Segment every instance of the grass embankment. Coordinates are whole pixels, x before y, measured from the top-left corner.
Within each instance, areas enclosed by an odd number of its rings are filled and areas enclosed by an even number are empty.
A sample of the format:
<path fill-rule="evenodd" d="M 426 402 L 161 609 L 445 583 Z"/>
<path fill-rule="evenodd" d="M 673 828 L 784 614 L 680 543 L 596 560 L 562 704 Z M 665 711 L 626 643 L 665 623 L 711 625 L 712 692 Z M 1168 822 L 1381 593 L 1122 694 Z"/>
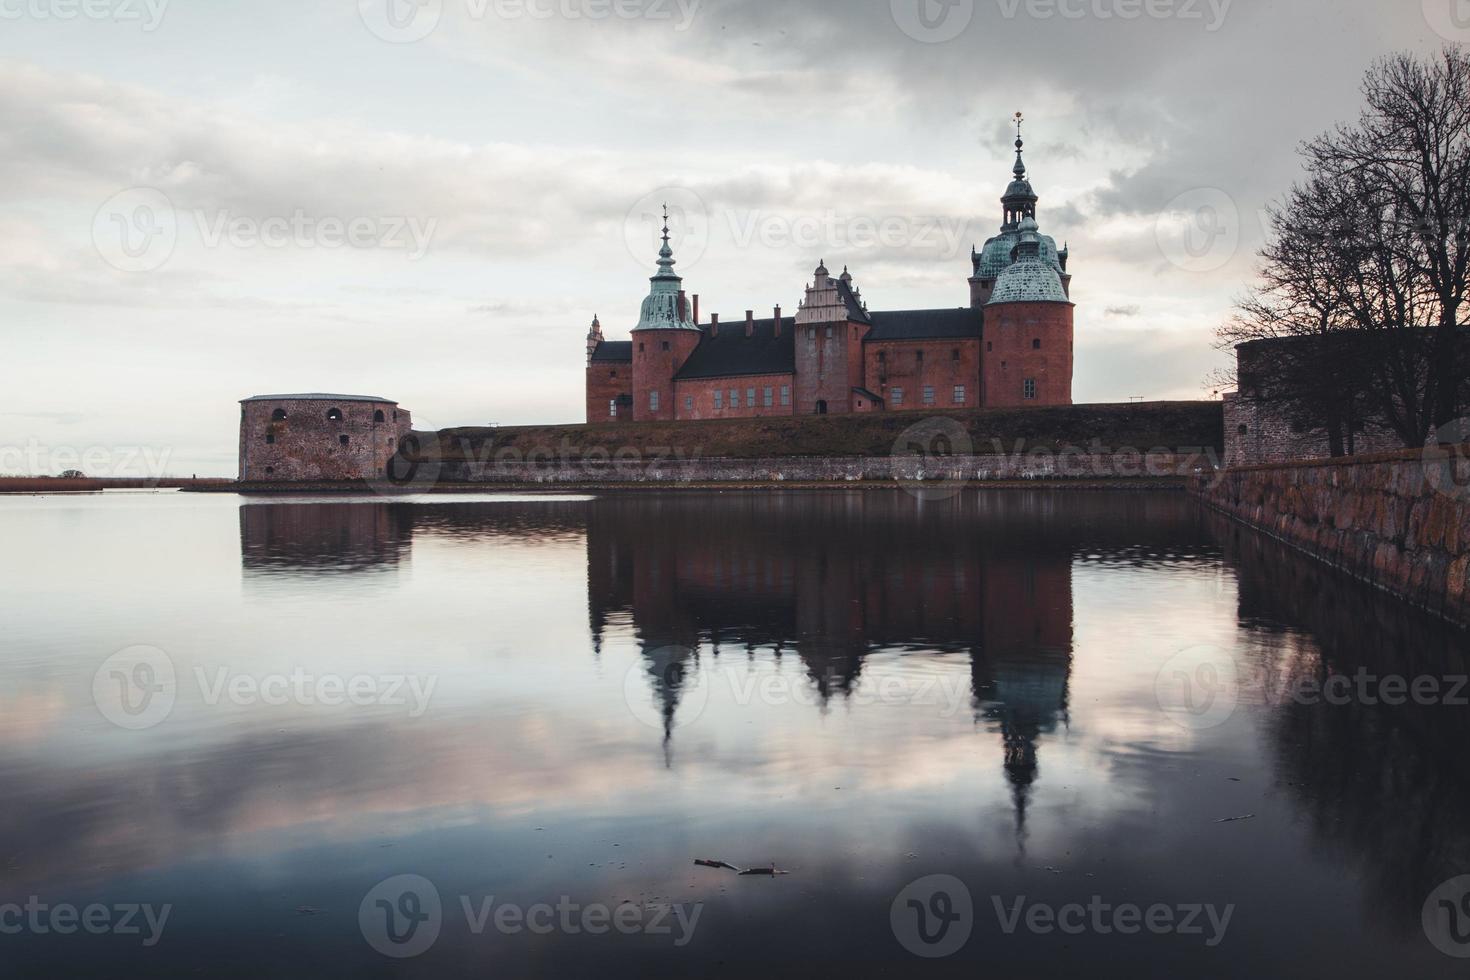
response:
<path fill-rule="evenodd" d="M 913 426 L 935 419 L 952 420 L 964 428 L 976 455 L 998 455 L 1071 449 L 1136 450 L 1223 449 L 1223 413 L 1219 402 L 1156 402 L 1132 404 L 1103 404 L 1053 408 L 886 413 L 818 417 L 810 416 L 720 421 L 450 429 L 437 434 L 415 433 L 419 443 L 418 460 L 450 462 L 491 459 L 504 452 L 526 455 L 548 453 L 560 457 L 633 452 L 646 455 L 696 455 L 706 458 L 744 459 L 786 457 L 888 456 L 905 451 L 901 437 Z"/>

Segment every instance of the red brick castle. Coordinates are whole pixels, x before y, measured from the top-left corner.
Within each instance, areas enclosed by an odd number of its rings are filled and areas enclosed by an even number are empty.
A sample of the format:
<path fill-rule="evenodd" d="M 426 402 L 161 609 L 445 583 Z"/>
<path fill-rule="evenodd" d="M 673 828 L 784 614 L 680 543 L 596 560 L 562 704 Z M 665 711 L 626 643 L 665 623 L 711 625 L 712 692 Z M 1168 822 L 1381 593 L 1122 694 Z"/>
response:
<path fill-rule="evenodd" d="M 1014 177 L 1003 198 L 1001 232 L 973 254 L 968 307 L 894 312 L 869 311 L 846 268 L 837 278 L 821 263 L 794 317 L 784 317 L 777 306 L 773 318 L 757 320 L 749 310 L 742 321 L 699 323 L 698 296 L 692 306 L 676 272 L 666 219 L 657 270 L 630 341 L 606 341 L 596 318 L 587 339 L 587 422 L 681 420 L 1072 404 L 1073 320 L 1067 250 L 1039 231 L 1036 219 L 1037 196 L 1026 176 L 1018 118 Z"/>

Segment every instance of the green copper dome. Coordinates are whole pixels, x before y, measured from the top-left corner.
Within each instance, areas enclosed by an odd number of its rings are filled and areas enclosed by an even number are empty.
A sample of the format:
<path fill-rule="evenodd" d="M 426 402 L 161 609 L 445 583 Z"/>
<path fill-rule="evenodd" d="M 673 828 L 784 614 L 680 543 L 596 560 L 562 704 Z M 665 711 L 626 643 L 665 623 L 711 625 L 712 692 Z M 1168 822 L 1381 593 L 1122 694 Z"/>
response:
<path fill-rule="evenodd" d="M 1006 303 L 1029 302 L 1070 302 L 1063 287 L 1057 270 L 1041 256 L 1042 238 L 1036 231 L 1036 223 L 1032 218 L 1021 222 L 1015 253 L 1015 261 L 1002 272 L 996 282 L 988 306 Z"/>
<path fill-rule="evenodd" d="M 680 294 L 682 278 L 674 272 L 675 261 L 669 241 L 668 214 L 666 208 L 662 236 L 663 244 L 659 252 L 658 271 L 650 280 L 652 288 L 648 297 L 643 301 L 639 322 L 633 331 L 668 330 L 672 329 L 698 331 L 698 327 L 689 316 L 686 309 L 681 309 Z"/>

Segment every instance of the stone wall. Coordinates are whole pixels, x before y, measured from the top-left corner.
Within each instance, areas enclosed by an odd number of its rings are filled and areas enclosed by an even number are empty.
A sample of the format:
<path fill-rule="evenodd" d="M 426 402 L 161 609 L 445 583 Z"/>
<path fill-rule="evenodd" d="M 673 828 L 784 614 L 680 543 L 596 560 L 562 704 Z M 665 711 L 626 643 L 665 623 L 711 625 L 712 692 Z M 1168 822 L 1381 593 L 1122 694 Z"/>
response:
<path fill-rule="evenodd" d="M 1226 465 L 1230 467 L 1292 462 L 1299 460 L 1325 458 L 1331 455 L 1330 440 L 1325 430 L 1306 428 L 1294 422 L 1277 401 L 1245 394 L 1231 393 L 1224 396 Z M 1377 424 L 1368 424 L 1356 433 L 1354 441 L 1357 454 L 1392 452 L 1402 447 L 1402 440 L 1390 430 Z"/>
<path fill-rule="evenodd" d="M 424 461 L 404 475 L 405 482 L 426 487 L 441 483 L 475 483 L 541 486 L 683 484 L 918 482 L 962 486 L 973 483 L 1016 480 L 1098 480 L 1183 478 L 1213 468 L 1208 453 L 1094 453 L 1080 450 L 1060 453 L 1032 453 L 997 456 L 957 456 L 791 457 L 756 459 L 722 459 L 666 457 L 652 458 L 634 453 L 623 456 L 558 457 L 549 452 L 542 456 L 503 452 L 483 461 Z"/>
<path fill-rule="evenodd" d="M 412 427 L 411 413 L 391 401 L 357 396 L 267 396 L 242 401 L 239 453 L 239 477 L 241 482 L 336 481 L 369 480 L 386 477 L 388 467 Z"/>
<path fill-rule="evenodd" d="M 1470 461 L 1470 445 L 1303 463 L 1239 468 L 1195 478 L 1194 489 L 1206 503 L 1333 566 L 1463 626 L 1470 626 Z"/>

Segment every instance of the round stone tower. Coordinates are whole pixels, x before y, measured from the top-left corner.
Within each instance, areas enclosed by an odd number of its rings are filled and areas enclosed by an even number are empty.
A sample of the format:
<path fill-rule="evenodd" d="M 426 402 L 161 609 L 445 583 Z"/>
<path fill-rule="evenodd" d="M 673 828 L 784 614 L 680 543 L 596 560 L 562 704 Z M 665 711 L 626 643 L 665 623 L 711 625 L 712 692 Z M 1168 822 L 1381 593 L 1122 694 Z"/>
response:
<path fill-rule="evenodd" d="M 984 309 L 982 372 L 984 404 L 988 407 L 1066 406 L 1072 404 L 1074 310 L 1056 268 L 1042 255 L 1042 240 L 1034 218 L 1022 218 L 1017 225 L 1017 243 L 1010 264 L 999 274 Z"/>
<path fill-rule="evenodd" d="M 700 329 L 691 317 L 681 278 L 674 271 L 675 260 L 669 242 L 668 213 L 665 207 L 662 236 L 663 244 L 659 254 L 658 271 L 651 279 L 651 292 L 643 302 L 639 324 L 632 330 L 633 353 L 633 413 L 635 421 L 670 421 L 676 418 L 674 378 L 703 337 Z"/>
<path fill-rule="evenodd" d="M 242 400 L 239 455 L 239 480 L 246 483 L 292 482 L 334 482 L 384 479 L 400 444 L 412 429 L 411 413 L 391 400 L 370 396 L 326 394 L 262 395 Z"/>

